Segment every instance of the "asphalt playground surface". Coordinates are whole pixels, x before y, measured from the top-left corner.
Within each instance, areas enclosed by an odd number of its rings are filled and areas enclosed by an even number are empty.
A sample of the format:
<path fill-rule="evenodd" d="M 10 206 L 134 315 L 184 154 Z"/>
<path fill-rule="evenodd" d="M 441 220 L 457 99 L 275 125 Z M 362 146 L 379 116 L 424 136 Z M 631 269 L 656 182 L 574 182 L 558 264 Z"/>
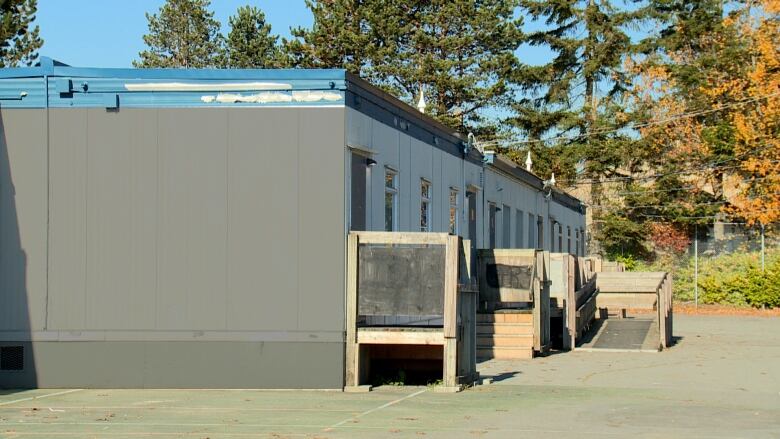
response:
<path fill-rule="evenodd" d="M 675 316 L 676 345 L 661 353 L 577 351 L 523 361 L 491 361 L 479 364 L 482 377 L 492 377 L 493 384 L 478 386 L 456 394 L 439 393 L 428 387 L 381 387 L 369 393 L 344 393 L 337 391 L 185 390 L 118 390 L 44 389 L 24 391 L 0 391 L 0 437 L 7 438 L 344 438 L 515 438 L 538 437 L 563 438 L 615 437 L 648 438 L 780 438 L 780 317 Z"/>

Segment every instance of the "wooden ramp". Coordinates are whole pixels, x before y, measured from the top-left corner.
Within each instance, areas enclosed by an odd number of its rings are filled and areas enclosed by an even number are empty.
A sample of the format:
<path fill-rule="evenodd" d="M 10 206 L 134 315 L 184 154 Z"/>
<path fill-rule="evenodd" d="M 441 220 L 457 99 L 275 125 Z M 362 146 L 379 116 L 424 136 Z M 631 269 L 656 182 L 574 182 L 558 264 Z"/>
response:
<path fill-rule="evenodd" d="M 598 291 L 596 298 L 596 306 L 599 310 L 600 322 L 581 347 L 585 349 L 628 350 L 661 350 L 672 345 L 672 279 L 670 274 L 665 272 L 601 272 L 596 274 L 596 287 Z"/>

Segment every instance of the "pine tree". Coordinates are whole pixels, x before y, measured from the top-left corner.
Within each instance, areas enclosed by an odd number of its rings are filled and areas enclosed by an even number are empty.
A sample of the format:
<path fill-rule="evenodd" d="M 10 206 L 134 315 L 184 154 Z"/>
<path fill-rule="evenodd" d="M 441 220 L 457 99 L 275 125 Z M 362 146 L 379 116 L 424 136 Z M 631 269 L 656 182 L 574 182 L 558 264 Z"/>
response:
<path fill-rule="evenodd" d="M 15 67 L 21 65 L 32 65 L 38 57 L 37 51 L 44 43 L 39 34 L 39 26 L 30 29 L 31 24 L 35 19 L 35 15 L 37 8 L 37 0 L 3 0 L 0 4 L 0 67 Z"/>
<path fill-rule="evenodd" d="M 634 49 L 625 29 L 648 15 L 646 8 L 618 9 L 608 0 L 569 1 L 565 0 L 522 0 L 522 7 L 533 20 L 545 22 L 545 28 L 528 34 L 526 42 L 534 46 L 546 47 L 553 52 L 553 58 L 549 63 L 538 66 L 524 66 L 515 71 L 513 81 L 519 96 L 513 105 L 514 115 L 507 120 L 532 142 L 551 136 L 574 137 L 572 141 L 554 142 L 556 155 L 563 146 L 577 150 L 565 155 L 571 159 L 565 162 L 558 160 L 557 169 L 544 170 L 572 176 L 580 159 L 587 159 L 586 171 L 591 175 L 618 172 L 613 153 L 608 158 L 603 155 L 606 146 L 622 136 L 598 136 L 593 134 L 615 128 L 627 122 L 621 119 L 620 98 L 632 80 L 623 73 L 622 66 L 625 56 Z M 535 151 L 543 156 L 552 152 L 541 143 L 534 143 Z"/>
<path fill-rule="evenodd" d="M 161 7 L 158 14 L 147 14 L 149 33 L 142 37 L 148 49 L 139 53 L 141 60 L 132 62 L 135 67 L 156 68 L 202 68 L 219 66 L 224 58 L 223 38 L 220 34 L 220 22 L 214 19 L 214 13 L 208 10 L 211 0 L 166 0 L 165 4 Z"/>
<path fill-rule="evenodd" d="M 521 20 L 513 15 L 518 2 L 514 0 L 306 0 L 315 18 L 312 29 L 294 29 L 294 40 L 285 43 L 287 51 L 299 66 L 344 68 L 359 75 L 411 104 L 415 103 L 422 92 L 428 105 L 427 112 L 447 124 L 461 130 L 485 131 L 494 129 L 485 117 L 484 110 L 507 105 L 507 76 L 516 64 L 514 52 L 521 40 Z"/>
<path fill-rule="evenodd" d="M 248 6 L 238 8 L 236 15 L 229 17 L 230 31 L 226 40 L 226 66 L 233 68 L 267 68 L 284 67 L 286 63 L 282 56 L 278 42 L 278 36 L 271 35 L 271 25 L 266 22 L 265 15 L 259 8 Z"/>

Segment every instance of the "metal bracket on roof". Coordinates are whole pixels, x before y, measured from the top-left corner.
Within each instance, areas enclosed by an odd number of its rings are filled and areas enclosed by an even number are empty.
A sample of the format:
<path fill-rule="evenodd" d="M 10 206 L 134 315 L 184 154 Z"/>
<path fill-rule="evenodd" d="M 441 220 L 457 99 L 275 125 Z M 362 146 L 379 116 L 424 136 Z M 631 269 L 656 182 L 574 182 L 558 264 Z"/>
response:
<path fill-rule="evenodd" d="M 103 95 L 103 102 L 106 109 L 115 109 L 119 107 L 119 95 L 115 93 L 111 93 Z"/>
<path fill-rule="evenodd" d="M 80 92 L 87 92 L 89 87 L 86 81 L 82 82 L 76 87 L 74 87 L 73 79 L 67 78 L 57 78 L 56 83 L 56 89 L 59 94 L 70 94 L 74 92 L 78 87 Z"/>
<path fill-rule="evenodd" d="M 26 97 L 28 93 L 23 91 L 18 94 L 14 95 L 0 95 L 0 100 L 21 100 Z"/>

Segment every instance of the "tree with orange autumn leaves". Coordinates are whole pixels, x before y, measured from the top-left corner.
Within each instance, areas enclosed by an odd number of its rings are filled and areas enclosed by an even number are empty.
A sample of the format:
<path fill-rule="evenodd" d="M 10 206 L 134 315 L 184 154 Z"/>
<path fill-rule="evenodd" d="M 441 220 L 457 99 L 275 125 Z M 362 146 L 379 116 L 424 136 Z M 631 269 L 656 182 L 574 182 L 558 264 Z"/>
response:
<path fill-rule="evenodd" d="M 767 224 L 780 221 L 780 0 L 764 0 L 739 6 L 724 18 L 719 18 L 697 35 L 681 39 L 679 35 L 690 31 L 691 23 L 683 21 L 677 23 L 671 40 L 658 45 L 658 51 L 637 61 L 629 57 L 625 68 L 636 73 L 638 79 L 631 99 L 637 115 L 667 123 L 651 124 L 639 129 L 641 136 L 652 159 L 648 160 L 648 168 L 661 175 L 677 168 L 684 171 L 675 173 L 675 184 L 686 188 L 681 199 L 666 200 L 680 206 L 710 206 L 712 211 L 753 224 Z M 708 202 L 690 202 L 691 196 L 704 193 L 712 199 Z"/>
<path fill-rule="evenodd" d="M 709 89 L 705 92 L 714 98 L 739 93 L 753 101 L 731 111 L 729 115 L 735 129 L 735 155 L 745 158 L 741 160 L 738 176 L 742 178 L 738 185 L 738 193 L 730 199 L 730 205 L 725 211 L 743 218 L 750 223 L 769 224 L 780 220 L 780 0 L 766 0 L 761 3 L 761 11 L 757 14 L 745 14 L 741 21 L 731 19 L 729 25 L 739 28 L 742 35 L 749 43 L 750 63 L 744 75 L 736 77 L 715 78 L 720 80 L 720 86 Z"/>

